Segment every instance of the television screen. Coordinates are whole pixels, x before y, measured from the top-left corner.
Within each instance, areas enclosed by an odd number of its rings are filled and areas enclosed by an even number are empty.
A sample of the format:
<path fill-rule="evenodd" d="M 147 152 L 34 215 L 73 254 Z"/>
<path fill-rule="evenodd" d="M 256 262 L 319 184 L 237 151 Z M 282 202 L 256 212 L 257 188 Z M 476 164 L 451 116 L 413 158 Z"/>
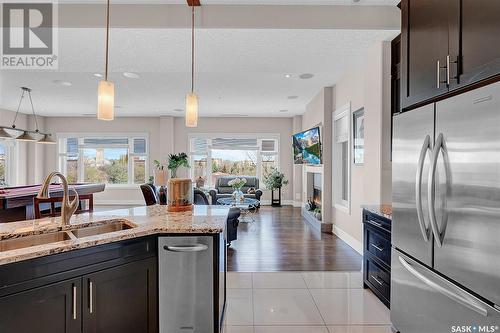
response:
<path fill-rule="evenodd" d="M 293 135 L 294 164 L 321 164 L 321 151 L 320 134 L 320 130 L 318 126 L 313 128 Z"/>

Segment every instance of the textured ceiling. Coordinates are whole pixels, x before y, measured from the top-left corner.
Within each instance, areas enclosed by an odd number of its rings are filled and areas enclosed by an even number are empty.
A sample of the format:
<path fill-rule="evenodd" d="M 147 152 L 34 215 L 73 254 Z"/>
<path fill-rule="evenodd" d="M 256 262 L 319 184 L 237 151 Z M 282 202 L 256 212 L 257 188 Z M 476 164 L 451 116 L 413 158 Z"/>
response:
<path fill-rule="evenodd" d="M 200 29 L 197 34 L 197 68 L 196 89 L 200 98 L 200 116 L 242 115 L 255 116 L 289 116 L 303 113 L 305 105 L 321 87 L 332 85 L 348 71 L 362 64 L 364 51 L 377 41 L 389 40 L 396 35 L 396 31 L 310 30 L 244 30 Z M 117 111 L 117 116 L 137 116 L 182 115 L 174 109 L 184 109 L 184 97 L 189 87 L 190 54 L 189 29 L 112 29 L 110 44 L 110 79 L 115 82 Z M 4 71 L 0 73 L 0 109 L 16 109 L 20 86 L 27 86 L 33 89 L 33 98 L 38 112 L 43 115 L 64 116 L 79 116 L 96 113 L 97 78 L 92 73 L 102 73 L 104 65 L 104 29 L 61 29 L 59 36 L 60 71 Z M 123 76 L 123 72 L 133 72 L 141 74 L 139 79 L 130 79 Z M 315 76 L 307 81 L 297 78 L 301 73 L 311 73 Z M 57 80 L 68 81 L 73 84 L 68 87 L 53 82 Z M 22 112 L 30 112 L 26 104 Z M 285 78 L 286 73 L 292 74 L 292 78 Z M 288 96 L 299 96 L 289 100 Z"/>

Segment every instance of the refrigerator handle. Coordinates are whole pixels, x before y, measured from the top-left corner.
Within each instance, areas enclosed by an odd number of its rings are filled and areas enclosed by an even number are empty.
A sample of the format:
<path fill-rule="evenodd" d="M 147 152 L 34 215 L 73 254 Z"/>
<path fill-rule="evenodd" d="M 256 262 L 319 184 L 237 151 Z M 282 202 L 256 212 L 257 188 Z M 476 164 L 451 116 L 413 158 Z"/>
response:
<path fill-rule="evenodd" d="M 436 173 L 437 161 L 442 148 L 445 153 L 444 135 L 440 133 L 437 139 L 433 150 L 431 156 L 430 166 L 428 178 L 428 202 L 429 218 L 433 234 L 437 244 L 440 247 L 442 247 L 444 235 L 444 232 L 441 234 L 438 228 L 436 215 L 435 204 L 435 185 L 436 181 L 435 177 Z"/>
<path fill-rule="evenodd" d="M 415 277 L 424 283 L 428 286 L 433 289 L 454 301 L 468 308 L 485 317 L 489 316 L 488 315 L 488 311 L 484 308 L 477 304 L 473 300 L 469 299 L 457 294 L 452 291 L 447 289 L 431 280 L 419 272 L 410 264 L 406 260 L 399 255 L 399 261 L 403 267 Z"/>
<path fill-rule="evenodd" d="M 429 230 L 426 226 L 424 221 L 424 217 L 422 205 L 422 196 L 421 192 L 422 180 L 422 176 L 424 165 L 425 159 L 427 155 L 427 152 L 431 150 L 431 144 L 429 135 L 427 135 L 424 140 L 424 142 L 420 154 L 418 162 L 416 177 L 415 182 L 415 193 L 416 199 L 417 215 L 420 228 L 424 241 L 427 242 L 429 241 Z"/>

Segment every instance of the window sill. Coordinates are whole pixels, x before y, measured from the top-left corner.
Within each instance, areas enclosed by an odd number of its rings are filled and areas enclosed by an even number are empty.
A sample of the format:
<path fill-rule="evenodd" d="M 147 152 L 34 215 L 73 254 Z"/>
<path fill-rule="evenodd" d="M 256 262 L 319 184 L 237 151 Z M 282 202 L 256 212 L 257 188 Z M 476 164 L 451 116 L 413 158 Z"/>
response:
<path fill-rule="evenodd" d="M 105 190 L 117 190 L 134 189 L 138 189 L 140 188 L 140 184 L 125 184 L 121 185 L 117 184 L 106 184 Z"/>

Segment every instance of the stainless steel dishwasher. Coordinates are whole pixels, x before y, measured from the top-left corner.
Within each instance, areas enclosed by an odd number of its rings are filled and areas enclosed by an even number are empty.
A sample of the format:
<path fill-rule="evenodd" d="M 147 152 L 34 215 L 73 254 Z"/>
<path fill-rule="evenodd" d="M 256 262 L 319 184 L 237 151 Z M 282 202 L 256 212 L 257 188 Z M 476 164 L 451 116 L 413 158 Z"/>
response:
<path fill-rule="evenodd" d="M 210 236 L 176 237 L 160 237 L 158 242 L 159 262 L 159 313 L 160 333 L 213 333 L 215 328 L 214 321 L 215 316 L 214 297 L 214 269 L 218 269 L 214 264 L 214 237 Z"/>

